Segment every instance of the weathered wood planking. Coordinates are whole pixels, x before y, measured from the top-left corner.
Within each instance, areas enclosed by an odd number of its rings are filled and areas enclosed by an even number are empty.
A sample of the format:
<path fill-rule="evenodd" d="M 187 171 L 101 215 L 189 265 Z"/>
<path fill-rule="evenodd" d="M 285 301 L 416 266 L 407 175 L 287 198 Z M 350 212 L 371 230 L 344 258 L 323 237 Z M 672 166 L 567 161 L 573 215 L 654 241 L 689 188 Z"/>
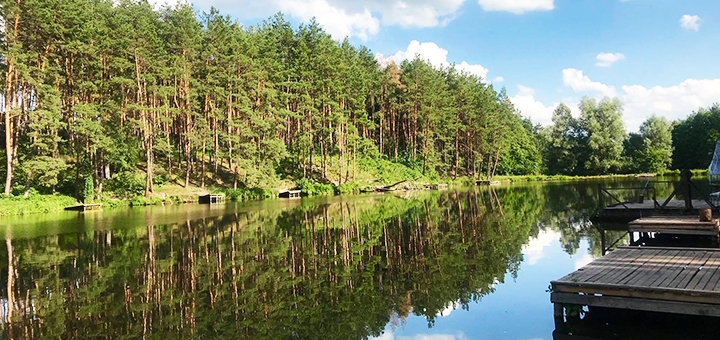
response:
<path fill-rule="evenodd" d="M 605 256 L 551 283 L 555 297 L 550 299 L 555 303 L 576 303 L 597 306 L 626 309 L 655 310 L 673 313 L 720 316 L 720 249 L 693 248 L 631 247 L 621 247 Z"/>
<path fill-rule="evenodd" d="M 674 234 L 697 235 L 717 235 L 720 230 L 720 220 L 715 220 L 707 222 L 701 222 L 697 216 L 656 216 L 642 218 L 629 222 L 628 226 L 628 230 L 632 232 L 656 232 Z"/>
<path fill-rule="evenodd" d="M 637 202 L 627 202 L 623 204 L 616 204 L 610 205 L 604 208 L 604 210 L 636 210 L 655 209 L 654 201 L 650 200 L 647 200 L 641 203 Z M 671 200 L 664 209 L 667 210 L 685 210 L 685 200 Z M 710 209 L 710 206 L 703 200 L 692 200 L 692 205 L 695 210 L 704 209 Z M 659 201 L 657 202 L 661 205 L 665 202 Z"/>
<path fill-rule="evenodd" d="M 77 211 L 82 212 L 92 210 L 98 210 L 102 208 L 102 204 L 98 203 L 94 203 L 96 204 L 79 204 L 72 206 L 65 207 L 64 210 L 69 211 Z"/>

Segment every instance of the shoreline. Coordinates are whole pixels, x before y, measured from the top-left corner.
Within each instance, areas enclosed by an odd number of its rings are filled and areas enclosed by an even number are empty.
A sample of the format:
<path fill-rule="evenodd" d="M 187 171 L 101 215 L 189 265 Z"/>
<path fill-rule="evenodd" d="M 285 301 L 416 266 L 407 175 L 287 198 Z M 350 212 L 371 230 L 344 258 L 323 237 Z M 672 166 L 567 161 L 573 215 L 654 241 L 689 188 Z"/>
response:
<path fill-rule="evenodd" d="M 26 198 L 22 196 L 0 196 L 0 216 L 19 216 L 63 211 L 66 206 L 77 204 L 77 200 L 69 196 L 57 194 L 32 194 Z M 503 184 L 541 182 L 569 182 L 633 178 L 653 180 L 654 178 L 676 176 L 680 171 L 668 171 L 658 174 L 616 174 L 592 176 L 536 175 L 497 176 L 492 179 Z M 197 188 L 193 188 L 183 193 L 169 193 L 161 191 L 150 197 L 119 198 L 108 195 L 92 203 L 103 203 L 103 208 L 136 207 L 171 204 L 169 205 L 192 203 L 198 201 L 189 197 L 198 195 Z M 222 193 L 226 195 L 228 201 L 259 201 L 271 199 L 277 199 L 278 189 L 237 189 L 212 187 L 206 192 L 211 193 Z M 303 192 L 312 197 L 352 194 L 359 194 L 365 186 L 353 182 L 352 190 L 344 190 L 343 186 L 338 187 L 331 184 L 321 184 L 312 182 L 309 187 L 306 180 L 302 186 Z M 453 180 L 449 179 L 433 181 L 411 181 L 416 188 L 434 184 L 447 184 L 452 187 L 473 185 L 476 180 L 464 177 Z M 695 176 L 707 176 L 707 170 L 692 170 Z M 322 190 L 317 189 L 322 186 Z"/>

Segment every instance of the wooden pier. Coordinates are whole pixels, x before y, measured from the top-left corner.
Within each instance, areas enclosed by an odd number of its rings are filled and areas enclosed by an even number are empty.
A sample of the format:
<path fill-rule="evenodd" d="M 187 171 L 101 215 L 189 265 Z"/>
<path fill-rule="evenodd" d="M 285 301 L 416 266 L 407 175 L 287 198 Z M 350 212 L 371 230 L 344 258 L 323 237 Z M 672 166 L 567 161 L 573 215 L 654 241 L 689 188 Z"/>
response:
<path fill-rule="evenodd" d="M 199 197 L 199 200 L 198 200 L 200 204 L 215 204 L 223 202 L 225 198 L 225 194 L 206 194 L 208 195 L 203 195 Z"/>
<path fill-rule="evenodd" d="M 501 181 L 493 180 L 477 180 L 476 183 L 477 186 L 492 186 L 501 185 Z"/>
<path fill-rule="evenodd" d="M 280 198 L 286 198 L 290 199 L 297 198 L 301 198 L 301 190 L 287 190 L 289 191 L 280 192 L 279 195 Z"/>
<path fill-rule="evenodd" d="M 720 317 L 720 249 L 701 248 L 629 247 L 621 247 L 570 274 L 551 283 L 551 302 L 555 304 L 555 319 L 562 318 L 564 304 L 680 314 Z"/>
<path fill-rule="evenodd" d="M 64 210 L 69 211 L 77 211 L 82 212 L 92 210 L 97 210 L 101 209 L 102 205 L 103 204 L 97 203 L 93 204 L 79 204 L 71 206 L 65 207 Z"/>
<path fill-rule="evenodd" d="M 629 223 L 628 228 L 629 232 L 649 233 L 647 232 L 681 235 L 701 235 L 717 237 L 720 231 L 720 220 L 706 221 L 699 221 L 698 216 L 655 216 L 653 217 L 640 218 Z"/>
<path fill-rule="evenodd" d="M 692 200 L 692 208 L 688 210 L 685 205 L 685 201 L 681 200 L 670 200 L 665 207 L 662 208 L 654 203 L 655 201 L 650 200 L 642 202 L 624 202 L 620 204 L 615 204 L 609 205 L 603 208 L 596 214 L 595 219 L 602 221 L 607 221 L 628 222 L 642 217 L 659 216 L 674 216 L 693 215 L 697 216 L 700 210 L 709 209 L 714 209 L 704 200 Z M 714 213 L 717 214 L 716 210 Z"/>

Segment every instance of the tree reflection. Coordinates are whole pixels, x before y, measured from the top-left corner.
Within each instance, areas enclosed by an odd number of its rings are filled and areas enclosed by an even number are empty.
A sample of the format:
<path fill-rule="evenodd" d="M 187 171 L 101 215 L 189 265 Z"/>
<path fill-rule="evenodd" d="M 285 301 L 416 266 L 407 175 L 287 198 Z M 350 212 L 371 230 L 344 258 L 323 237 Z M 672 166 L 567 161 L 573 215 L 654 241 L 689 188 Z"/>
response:
<path fill-rule="evenodd" d="M 529 185 L 495 189 L 485 188 L 419 194 L 409 199 L 390 195 L 324 202 L 310 200 L 290 209 L 257 209 L 169 224 L 154 224 L 150 217 L 143 226 L 6 240 L 1 276 L 7 280 L 0 292 L 5 298 L 4 332 L 7 339 L 96 337 L 100 339 L 147 338 L 359 339 L 380 335 L 387 325 L 401 325 L 409 315 L 423 316 L 430 326 L 450 304 L 465 308 L 489 293 L 509 275 L 516 278 L 522 259 L 522 246 L 544 229 L 560 232 L 562 246 L 570 255 L 576 252 L 583 237 L 589 238 L 592 254 L 601 255 L 600 236 L 587 219 L 597 203 L 591 186 Z"/>
<path fill-rule="evenodd" d="M 410 200 L 389 196 L 373 196 L 363 200 L 305 205 L 289 210 L 258 210 L 167 225 L 154 225 L 25 239 L 7 239 L 4 265 L 6 284 L 3 293 L 7 310 L 4 320 L 5 335 L 10 339 L 33 338 L 238 338 L 297 339 L 326 338 L 360 339 L 379 335 L 388 323 L 400 324 L 410 314 L 426 317 L 430 325 L 451 301 L 467 309 L 469 304 L 490 293 L 508 272 L 516 274 L 522 258 L 521 249 L 533 227 L 525 219 L 531 205 L 524 200 L 506 200 L 489 189 L 466 192 L 454 191 L 424 195 Z"/>

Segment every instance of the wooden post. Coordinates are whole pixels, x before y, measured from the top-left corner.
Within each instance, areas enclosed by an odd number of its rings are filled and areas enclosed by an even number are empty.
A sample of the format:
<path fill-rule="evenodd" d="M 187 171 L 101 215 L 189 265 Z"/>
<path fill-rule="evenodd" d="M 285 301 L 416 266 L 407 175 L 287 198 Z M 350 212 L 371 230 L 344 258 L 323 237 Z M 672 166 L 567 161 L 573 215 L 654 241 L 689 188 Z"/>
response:
<path fill-rule="evenodd" d="M 554 317 L 554 321 L 556 329 L 561 328 L 564 323 L 564 308 L 562 303 L 555 303 L 553 304 L 554 308 L 553 317 Z"/>
<path fill-rule="evenodd" d="M 708 222 L 712 221 L 712 210 L 710 209 L 702 209 L 704 210 L 700 210 L 700 222 Z"/>
<path fill-rule="evenodd" d="M 693 210 L 692 201 L 692 187 L 691 182 L 692 172 L 686 169 L 681 172 L 681 186 L 683 186 L 685 205 L 687 211 Z"/>

